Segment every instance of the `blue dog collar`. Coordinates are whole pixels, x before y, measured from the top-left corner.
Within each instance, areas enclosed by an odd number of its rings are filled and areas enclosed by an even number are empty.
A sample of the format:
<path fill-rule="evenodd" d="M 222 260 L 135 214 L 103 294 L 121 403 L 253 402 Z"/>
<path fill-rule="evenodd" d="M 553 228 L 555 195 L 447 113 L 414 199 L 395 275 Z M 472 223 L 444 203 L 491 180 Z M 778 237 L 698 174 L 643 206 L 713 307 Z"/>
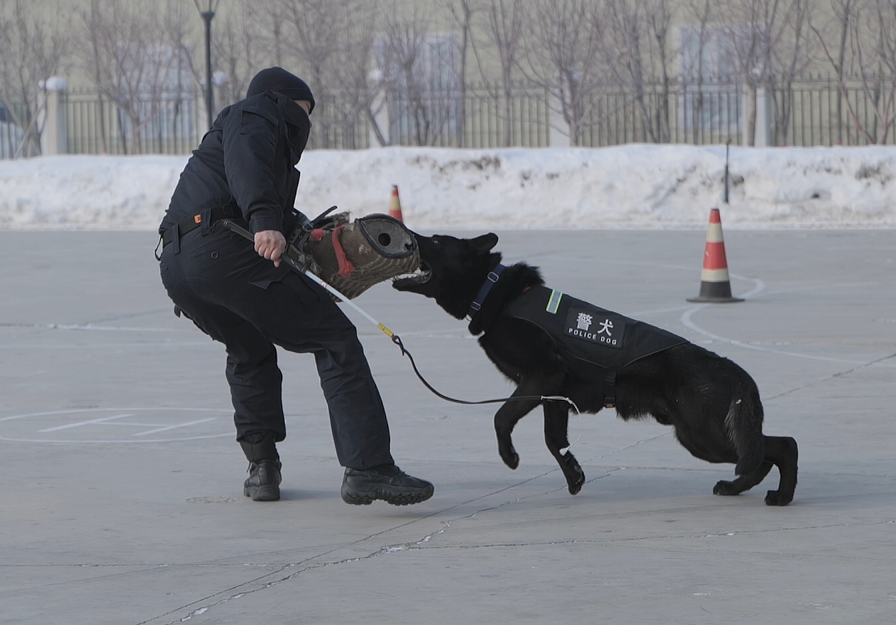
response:
<path fill-rule="evenodd" d="M 471 304 L 468 314 L 468 318 L 472 318 L 481 308 L 482 304 L 506 267 L 499 263 L 487 276 L 487 278 L 480 289 L 475 299 Z"/>

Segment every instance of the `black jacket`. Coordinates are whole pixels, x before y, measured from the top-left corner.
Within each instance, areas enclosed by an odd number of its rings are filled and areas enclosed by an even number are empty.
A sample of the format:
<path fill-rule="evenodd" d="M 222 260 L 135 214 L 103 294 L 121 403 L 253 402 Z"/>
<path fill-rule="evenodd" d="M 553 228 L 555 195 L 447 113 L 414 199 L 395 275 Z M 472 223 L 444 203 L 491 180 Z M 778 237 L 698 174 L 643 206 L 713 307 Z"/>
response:
<path fill-rule="evenodd" d="M 192 221 L 194 216 L 214 208 L 238 209 L 252 231 L 275 230 L 288 234 L 298 217 L 293 210 L 300 174 L 295 168 L 306 145 L 311 124 L 304 110 L 287 97 L 271 92 L 266 92 L 241 101 L 222 110 L 189 160 L 180 178 L 159 229 L 160 233 L 177 224 Z"/>

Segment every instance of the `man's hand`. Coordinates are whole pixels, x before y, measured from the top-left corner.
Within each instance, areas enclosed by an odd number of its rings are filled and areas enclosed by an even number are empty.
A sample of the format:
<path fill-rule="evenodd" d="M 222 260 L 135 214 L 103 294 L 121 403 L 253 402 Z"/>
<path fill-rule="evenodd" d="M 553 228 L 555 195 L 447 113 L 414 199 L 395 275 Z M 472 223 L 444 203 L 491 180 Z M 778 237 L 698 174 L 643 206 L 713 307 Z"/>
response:
<path fill-rule="evenodd" d="M 280 258 L 286 248 L 286 240 L 283 234 L 277 230 L 266 230 L 255 233 L 254 238 L 254 246 L 255 250 L 260 256 L 273 261 L 275 267 L 279 267 L 280 263 Z"/>

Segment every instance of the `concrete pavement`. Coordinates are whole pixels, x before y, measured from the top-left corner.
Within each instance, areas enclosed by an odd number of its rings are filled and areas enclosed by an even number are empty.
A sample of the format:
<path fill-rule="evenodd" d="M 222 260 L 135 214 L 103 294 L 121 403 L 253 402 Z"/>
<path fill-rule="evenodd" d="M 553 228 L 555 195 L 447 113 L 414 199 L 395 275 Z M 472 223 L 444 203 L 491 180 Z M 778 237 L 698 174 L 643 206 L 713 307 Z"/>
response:
<path fill-rule="evenodd" d="M 402 469 L 435 482 L 436 496 L 417 507 L 348 506 L 338 498 L 341 477 L 311 356 L 282 356 L 289 438 L 280 446 L 284 464 L 283 501 L 257 504 L 241 496 L 246 463 L 234 440 L 222 349 L 173 313 L 151 256 L 156 237 L 147 232 L 0 232 L 0 623 L 79 625 L 310 623 L 357 624 L 557 623 L 672 624 L 882 624 L 896 621 L 896 414 L 896 231 L 727 231 L 725 239 L 733 292 L 748 301 L 724 306 L 687 303 L 698 292 L 705 231 L 621 231 L 499 232 L 506 263 L 524 260 L 541 267 L 550 286 L 680 334 L 738 362 L 756 378 L 765 404 L 767 433 L 793 435 L 800 444 L 800 480 L 792 506 L 769 509 L 761 500 L 778 479 L 776 469 L 760 486 L 737 498 L 712 496 L 714 482 L 733 476 L 733 467 L 696 461 L 658 423 L 621 423 L 610 411 L 570 419 L 570 439 L 589 481 L 574 498 L 543 443 L 541 417 L 534 413 L 519 423 L 514 439 L 522 461 L 516 472 L 504 467 L 497 454 L 491 421 L 496 406 L 463 406 L 440 401 L 415 379 L 408 362 L 384 335 L 351 309 L 389 412 L 394 454 Z M 500 398 L 511 391 L 460 323 L 425 299 L 379 285 L 355 301 L 402 338 L 423 372 L 441 392 L 464 399 Z"/>

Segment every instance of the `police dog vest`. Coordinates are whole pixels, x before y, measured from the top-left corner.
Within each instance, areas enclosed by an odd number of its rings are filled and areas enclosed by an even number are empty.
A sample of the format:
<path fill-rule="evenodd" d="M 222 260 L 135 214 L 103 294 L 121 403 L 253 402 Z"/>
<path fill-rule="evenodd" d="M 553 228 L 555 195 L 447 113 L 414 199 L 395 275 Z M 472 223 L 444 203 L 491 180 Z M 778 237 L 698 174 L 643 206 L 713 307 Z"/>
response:
<path fill-rule="evenodd" d="M 656 327 L 598 307 L 543 286 L 535 286 L 511 302 L 504 310 L 504 314 L 533 323 L 549 334 L 566 359 L 571 356 L 606 369 L 613 373 L 638 360 L 687 342 L 681 337 Z"/>

